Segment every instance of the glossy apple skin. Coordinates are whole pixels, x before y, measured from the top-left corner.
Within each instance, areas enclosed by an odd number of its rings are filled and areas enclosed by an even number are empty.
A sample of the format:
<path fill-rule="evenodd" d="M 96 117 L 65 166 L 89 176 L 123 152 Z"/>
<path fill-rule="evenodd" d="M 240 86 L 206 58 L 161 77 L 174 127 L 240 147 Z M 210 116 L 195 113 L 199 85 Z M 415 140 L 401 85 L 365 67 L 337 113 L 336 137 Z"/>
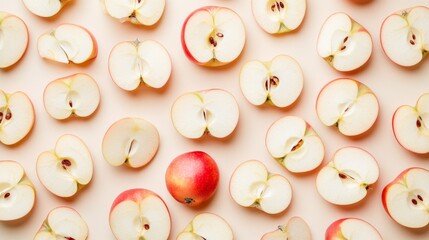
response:
<path fill-rule="evenodd" d="M 342 222 L 343 222 L 348 219 L 346 218 L 342 218 L 344 219 L 340 219 L 332 223 L 327 229 L 325 235 L 325 240 L 333 240 L 339 237 L 340 237 L 341 240 L 342 235 L 341 228 L 341 226 L 340 228 Z"/>
<path fill-rule="evenodd" d="M 114 208 L 119 204 L 124 201 L 129 201 L 138 202 L 144 199 L 149 196 L 155 196 L 162 200 L 163 201 L 161 197 L 160 197 L 155 193 L 149 190 L 141 188 L 138 188 L 134 189 L 130 189 L 123 192 L 117 196 L 117 197 L 112 204 L 110 211 L 110 215 L 112 212 Z"/>
<path fill-rule="evenodd" d="M 166 184 L 167 188 L 170 193 L 176 200 L 189 206 L 196 206 L 210 199 L 214 194 L 217 188 L 219 180 L 219 171 L 216 163 L 207 153 L 199 151 L 195 151 L 182 154 L 177 157 L 172 161 L 167 169 L 165 176 Z"/>

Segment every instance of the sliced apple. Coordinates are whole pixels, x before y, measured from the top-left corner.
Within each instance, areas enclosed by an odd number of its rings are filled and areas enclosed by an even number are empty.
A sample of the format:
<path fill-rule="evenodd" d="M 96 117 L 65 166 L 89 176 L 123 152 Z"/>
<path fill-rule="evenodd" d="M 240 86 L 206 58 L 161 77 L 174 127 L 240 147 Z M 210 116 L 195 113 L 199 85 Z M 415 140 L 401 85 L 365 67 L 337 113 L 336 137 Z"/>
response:
<path fill-rule="evenodd" d="M 70 0 L 22 0 L 26 8 L 32 13 L 41 17 L 51 17 L 57 14 Z"/>
<path fill-rule="evenodd" d="M 19 61 L 23 56 L 26 51 L 28 44 L 29 40 L 29 36 L 27 27 L 24 21 L 20 18 L 14 15 L 4 12 L 0 11 L 0 69 L 9 67 L 13 65 Z"/>
<path fill-rule="evenodd" d="M 344 218 L 338 220 L 334 222 L 327 228 L 325 236 L 325 240 L 353 239 L 354 240 L 382 240 L 382 238 L 376 229 L 372 225 L 365 221 L 360 219 L 352 218 Z"/>
<path fill-rule="evenodd" d="M 126 22 L 128 21 L 134 24 L 147 26 L 151 26 L 155 24 L 159 21 L 163 14 L 166 4 L 165 0 L 126 0 L 128 1 L 120 0 L 101 0 L 101 1 L 107 13 L 112 17 L 118 19 L 122 22 Z"/>
<path fill-rule="evenodd" d="M 296 216 L 291 218 L 290 218 L 286 225 L 279 225 L 277 229 L 271 232 L 266 233 L 262 236 L 261 240 L 311 240 L 311 231 L 309 227 L 305 221 L 301 218 Z"/>
<path fill-rule="evenodd" d="M 202 213 L 197 215 L 196 215 L 183 231 L 177 236 L 176 240 L 195 240 L 199 239 L 212 240 L 233 240 L 233 233 L 231 228 L 227 222 L 224 219 L 217 215 L 212 213 Z"/>

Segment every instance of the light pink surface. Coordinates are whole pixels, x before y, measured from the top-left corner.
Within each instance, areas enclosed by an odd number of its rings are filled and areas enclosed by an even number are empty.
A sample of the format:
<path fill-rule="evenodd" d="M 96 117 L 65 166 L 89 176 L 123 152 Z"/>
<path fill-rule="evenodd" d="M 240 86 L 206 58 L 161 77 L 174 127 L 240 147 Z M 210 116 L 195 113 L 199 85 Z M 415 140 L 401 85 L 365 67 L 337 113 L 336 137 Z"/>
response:
<path fill-rule="evenodd" d="M 417 68 L 407 69 L 394 65 L 383 53 L 379 42 L 379 32 L 383 19 L 391 13 L 404 8 L 429 3 L 421 0 L 377 0 L 365 5 L 358 5 L 346 0 L 308 0 L 307 14 L 301 28 L 294 33 L 278 36 L 272 36 L 266 33 L 258 26 L 251 13 L 250 0 L 198 0 L 167 0 L 166 10 L 159 24 L 153 30 L 127 24 L 123 24 L 103 13 L 98 0 L 74 0 L 58 16 L 48 20 L 32 15 L 19 0 L 0 0 L 0 9 L 20 16 L 28 25 L 30 36 L 30 44 L 26 54 L 16 66 L 7 71 L 0 71 L 0 89 L 10 92 L 21 90 L 27 93 L 34 103 L 36 118 L 34 129 L 24 142 L 14 147 L 0 146 L 0 159 L 10 159 L 20 162 L 35 185 L 37 193 L 36 205 L 31 214 L 23 220 L 13 223 L 0 223 L 0 239 L 15 240 L 27 240 L 32 238 L 51 209 L 61 205 L 74 207 L 88 223 L 90 231 L 90 239 L 114 239 L 109 227 L 108 217 L 111 204 L 118 194 L 127 189 L 140 187 L 149 189 L 157 193 L 164 199 L 170 210 L 173 224 L 170 239 L 174 239 L 177 235 L 198 212 L 213 212 L 228 220 L 234 232 L 235 239 L 244 240 L 258 239 L 265 233 L 284 223 L 291 217 L 297 215 L 306 220 L 312 231 L 313 239 L 322 240 L 326 229 L 334 220 L 345 217 L 362 218 L 375 226 L 386 240 L 429 240 L 429 229 L 412 230 L 402 227 L 389 218 L 382 207 L 381 192 L 384 186 L 406 168 L 414 166 L 429 168 L 428 156 L 420 156 L 407 152 L 396 142 L 391 127 L 391 118 L 397 107 L 403 104 L 414 105 L 420 95 L 429 91 L 429 64 L 427 60 Z M 325 165 L 337 149 L 350 145 L 361 147 L 371 153 L 379 162 L 381 173 L 378 183 L 363 202 L 353 207 L 337 207 L 323 200 L 317 192 L 315 186 L 316 173 L 301 175 L 293 175 L 278 165 L 269 155 L 265 146 L 265 135 L 268 128 L 274 121 L 285 115 L 297 115 L 307 120 L 320 135 L 326 146 Z M 247 40 L 245 48 L 239 60 L 227 68 L 209 69 L 195 65 L 186 58 L 180 45 L 180 33 L 183 21 L 194 9 L 206 5 L 219 5 L 231 7 L 242 17 L 247 31 Z M 170 119 L 170 109 L 174 100 L 182 93 L 209 88 L 222 88 L 231 92 L 236 98 L 240 108 L 240 121 L 234 134 L 228 140 L 205 139 L 196 141 L 186 139 L 176 132 Z M 351 77 L 364 83 L 374 91 L 379 99 L 381 111 L 377 123 L 371 132 L 363 137 L 353 138 L 344 137 L 335 129 L 324 126 L 317 118 L 315 111 L 315 102 L 319 91 L 327 82 L 340 77 Z M 296 105 L 284 110 L 273 107 L 256 107 L 248 103 L 240 91 L 238 79 L 240 68 L 246 61 L 255 59 L 268 60 L 279 54 L 287 54 L 293 57 L 301 64 L 305 78 L 304 90 Z M 108 54 L 117 42 L 136 39 L 155 39 L 165 46 L 171 56 L 173 67 L 172 75 L 166 87 L 162 90 L 142 89 L 131 94 L 118 88 L 111 79 L 107 68 Z M 91 184 L 72 200 L 59 199 L 47 191 L 38 180 L 35 169 L 35 162 L 41 152 L 53 148 L 58 137 L 66 133 L 76 134 L 89 146 L 94 162 L 94 176 Z M 344 74 L 335 71 L 317 55 L 316 42 L 320 27 L 327 17 L 336 11 L 344 11 L 368 29 L 373 38 L 374 50 L 370 61 L 366 68 L 354 74 Z M 294 194 L 292 204 L 282 215 L 270 216 L 254 209 L 248 209 L 238 206 L 231 198 L 228 189 L 229 179 L 237 164 L 250 159 L 262 160 L 270 171 L 282 174 L 290 180 Z M 221 176 L 217 193 L 209 204 L 199 208 L 189 208 L 175 201 L 169 194 L 165 185 L 164 174 L 169 162 L 178 155 L 193 150 L 204 150 L 217 161 Z M 101 141 L 108 127 L 122 117 L 142 117 L 153 123 L 160 131 L 161 145 L 159 151 L 152 163 L 140 170 L 131 170 L 125 167 L 113 168 L 103 158 L 101 152 Z M 44 88 L 52 80 L 79 72 L 89 73 L 98 82 L 101 92 L 101 104 L 94 116 L 86 120 L 57 121 L 49 116 L 44 109 L 42 99 Z M 61 23 L 76 23 L 89 29 L 98 41 L 99 49 L 98 58 L 83 66 L 57 64 L 41 59 L 37 52 L 37 37 Z"/>

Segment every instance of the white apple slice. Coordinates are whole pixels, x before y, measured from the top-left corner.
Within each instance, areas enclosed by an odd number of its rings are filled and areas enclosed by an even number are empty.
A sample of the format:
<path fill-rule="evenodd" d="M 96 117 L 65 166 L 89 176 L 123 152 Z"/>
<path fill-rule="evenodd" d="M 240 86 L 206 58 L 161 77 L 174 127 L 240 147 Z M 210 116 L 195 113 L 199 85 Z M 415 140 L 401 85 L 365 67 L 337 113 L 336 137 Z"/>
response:
<path fill-rule="evenodd" d="M 271 232 L 266 233 L 262 236 L 261 240 L 310 240 L 312 239 L 311 235 L 311 231 L 309 227 L 305 221 L 301 218 L 296 216 L 291 218 L 290 218 L 286 225 L 279 225 L 277 229 Z"/>
<path fill-rule="evenodd" d="M 429 171 L 426 169 L 414 167 L 413 168 L 409 168 L 400 173 L 397 177 L 384 188 L 382 194 L 382 200 L 384 208 L 391 218 L 399 224 L 409 228 L 423 228 L 429 224 L 429 184 L 428 186 L 429 178 Z"/>
<path fill-rule="evenodd" d="M 88 30 L 80 26 L 72 24 L 61 24 L 56 28 L 41 35 L 38 40 L 37 44 L 39 55 L 43 58 L 62 63 L 68 63 L 72 62 L 76 64 L 80 64 L 96 57 L 97 55 L 98 49 L 96 40 Z"/>
<path fill-rule="evenodd" d="M 360 82 L 355 80 L 345 78 L 343 79 L 336 79 L 325 85 L 319 94 L 316 105 L 316 112 L 321 122 L 327 126 L 336 126 L 343 135 L 350 136 L 355 136 L 363 133 L 369 130 L 373 125 L 378 117 L 379 109 L 379 105 L 377 97 L 375 95 L 367 86 Z"/>
<path fill-rule="evenodd" d="M 373 44 L 371 36 L 367 30 L 348 15 L 344 13 L 339 12 L 331 15 L 324 23 L 320 31 L 317 44 L 317 48 L 319 55 L 323 58 L 335 69 L 339 71 L 346 72 L 356 70 L 365 64 L 369 59 L 372 53 Z"/>
<path fill-rule="evenodd" d="M 24 21 L 20 18 L 14 15 L 4 12 L 0 11 L 0 69 L 9 67 L 13 65 L 19 61 L 23 56 L 26 51 L 28 44 L 29 40 L 29 36 L 27 27 Z"/>
<path fill-rule="evenodd" d="M 118 19 L 122 22 L 128 21 L 134 24 L 147 26 L 151 26 L 155 24 L 159 21 L 163 14 L 166 4 L 165 0 L 126 0 L 128 1 L 120 0 L 100 0 L 104 8 L 109 15 L 114 18 Z"/>
<path fill-rule="evenodd" d="M 249 61 L 241 68 L 240 77 L 240 86 L 243 94 L 251 104 L 259 106 L 267 102 L 279 107 L 286 107 L 294 103 L 300 95 L 302 91 L 304 82 L 302 70 L 298 62 L 294 59 L 286 55 L 278 55 L 268 62 L 254 61 Z"/>
<path fill-rule="evenodd" d="M 408 67 L 416 65 L 424 59 L 429 50 L 429 8 L 425 6 L 417 6 L 411 8 L 405 9 L 389 15 L 384 21 L 381 27 L 380 38 L 383 50 L 390 60 L 401 66 Z"/>
<path fill-rule="evenodd" d="M 317 134 L 305 120 L 295 116 L 286 116 L 273 123 L 268 130 L 266 137 L 266 146 L 271 156 L 279 163 L 288 170 L 295 173 L 306 172 L 313 170 L 319 166 L 322 162 L 324 157 L 324 146 L 320 138 Z"/>
<path fill-rule="evenodd" d="M 142 84 L 155 88 L 162 88 L 167 82 L 171 73 L 171 61 L 168 52 L 162 45 L 155 41 L 151 40 L 147 40 L 140 42 L 138 39 L 133 42 L 128 41 L 117 44 L 112 50 L 109 57 L 109 68 L 110 74 L 114 82 L 121 88 L 125 90 L 130 91 L 137 89 Z"/>
<path fill-rule="evenodd" d="M 76 240 L 86 240 L 88 236 L 89 232 L 88 226 L 87 224 L 76 210 L 68 207 L 58 207 L 50 211 L 43 224 L 35 236 L 33 240 L 51 240 L 55 239 Z"/>
<path fill-rule="evenodd" d="M 146 120 L 139 118 L 124 118 L 112 124 L 105 134 L 102 143 L 102 152 L 105 160 L 113 166 L 119 166 L 123 164 L 133 168 L 143 167 L 153 159 L 157 152 L 159 147 L 159 133 L 155 126 Z"/>
<path fill-rule="evenodd" d="M 212 67 L 222 66 L 233 62 L 241 53 L 245 44 L 245 30 L 244 25 L 239 15 L 231 9 L 224 7 L 212 6 L 208 6 L 197 9 L 188 16 L 183 25 L 181 36 L 182 46 L 186 56 L 194 63 L 200 65 Z"/>
<path fill-rule="evenodd" d="M 275 214 L 283 212 L 290 204 L 292 199 L 292 189 L 288 180 L 284 177 L 282 175 L 270 173 L 262 162 L 255 160 L 250 160 L 240 164 L 233 173 L 230 180 L 229 190 L 232 197 L 236 203 L 244 207 L 254 207 L 268 214 Z"/>
<path fill-rule="evenodd" d="M 426 93 L 420 96 L 415 107 L 404 105 L 398 108 L 395 112 L 392 119 L 392 123 L 393 130 L 395 137 L 401 146 L 410 151 L 416 153 L 420 154 L 424 154 L 429 153 L 429 93 Z"/>
<path fill-rule="evenodd" d="M 217 215 L 212 213 L 202 213 L 197 215 L 196 215 L 183 231 L 177 236 L 176 240 L 194 240 L 198 239 L 213 240 L 233 240 L 233 233 L 231 228 L 227 222 L 224 219 Z"/>
<path fill-rule="evenodd" d="M 100 100 L 100 94 L 98 86 L 95 80 L 90 75 L 80 73 L 55 80 L 49 83 L 45 89 L 43 99 L 45 108 L 48 114 L 52 117 L 59 120 L 66 119 L 71 116 L 86 117 L 90 116 L 98 107 Z"/>
<path fill-rule="evenodd" d="M 121 193 L 114 201 L 111 208 L 109 219 L 110 227 L 117 240 L 139 240 L 143 239 L 148 240 L 159 240 L 168 239 L 171 228 L 171 222 L 169 210 L 163 200 L 155 193 L 149 190 L 143 189 L 131 189 Z"/>
<path fill-rule="evenodd" d="M 327 201 L 333 204 L 340 205 L 350 205 L 358 202 L 365 198 L 370 187 L 378 180 L 379 174 L 379 168 L 377 163 L 371 154 L 364 150 L 356 147 L 345 147 L 336 151 L 331 162 L 321 169 L 317 176 L 316 183 L 317 189 L 320 195 Z"/>
<path fill-rule="evenodd" d="M 0 142 L 6 145 L 12 145 L 17 143 L 23 139 L 31 130 L 33 126 L 35 117 L 33 105 L 31 101 L 25 93 L 21 92 L 15 92 L 11 94 L 5 92 L 0 89 Z"/>
<path fill-rule="evenodd" d="M 356 240 L 382 240 L 382 238 L 376 229 L 372 225 L 367 222 L 360 219 L 352 218 L 344 218 L 338 220 L 334 222 L 327 228 L 325 236 L 325 240 L 351 239 Z"/>
<path fill-rule="evenodd" d="M 41 17 L 51 17 L 57 14 L 70 0 L 22 0 L 26 8 L 32 13 Z"/>
<path fill-rule="evenodd" d="M 40 154 L 37 160 L 36 166 L 37 174 L 42 184 L 52 193 L 60 197 L 69 197 L 74 196 L 77 192 L 91 181 L 93 173 L 93 164 L 91 155 L 85 143 L 79 138 L 73 135 L 67 134 L 61 136 L 57 141 L 54 149 L 50 151 L 46 151 Z"/>
<path fill-rule="evenodd" d="M 233 132 L 238 122 L 239 116 L 239 109 L 235 98 L 227 91 L 219 89 L 210 89 L 196 92 L 186 93 L 177 98 L 173 104 L 171 112 L 172 121 L 174 126 L 179 133 L 185 137 L 195 139 L 202 137 L 204 133 L 208 133 L 214 137 L 219 138 L 225 138 Z"/>
<path fill-rule="evenodd" d="M 306 11 L 306 0 L 252 0 L 252 9 L 253 15 L 256 21 L 262 29 L 268 33 L 273 34 L 279 34 L 292 31 L 298 28 L 301 24 L 304 18 Z"/>
<path fill-rule="evenodd" d="M 35 201 L 35 189 L 32 183 L 27 177 L 23 167 L 18 163 L 14 161 L 0 161 L 0 221 L 10 221 L 19 219 L 27 215 L 33 208 Z"/>

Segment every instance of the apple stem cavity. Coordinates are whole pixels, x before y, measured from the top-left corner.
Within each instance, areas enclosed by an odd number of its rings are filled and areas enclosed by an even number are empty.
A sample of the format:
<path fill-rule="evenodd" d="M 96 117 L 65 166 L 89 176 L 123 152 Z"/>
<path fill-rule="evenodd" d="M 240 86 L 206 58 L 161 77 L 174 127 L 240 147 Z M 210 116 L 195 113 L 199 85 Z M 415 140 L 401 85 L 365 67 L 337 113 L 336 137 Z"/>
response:
<path fill-rule="evenodd" d="M 195 202 L 196 201 L 192 198 L 188 197 L 184 199 L 184 203 L 188 205 L 189 205 Z"/>

